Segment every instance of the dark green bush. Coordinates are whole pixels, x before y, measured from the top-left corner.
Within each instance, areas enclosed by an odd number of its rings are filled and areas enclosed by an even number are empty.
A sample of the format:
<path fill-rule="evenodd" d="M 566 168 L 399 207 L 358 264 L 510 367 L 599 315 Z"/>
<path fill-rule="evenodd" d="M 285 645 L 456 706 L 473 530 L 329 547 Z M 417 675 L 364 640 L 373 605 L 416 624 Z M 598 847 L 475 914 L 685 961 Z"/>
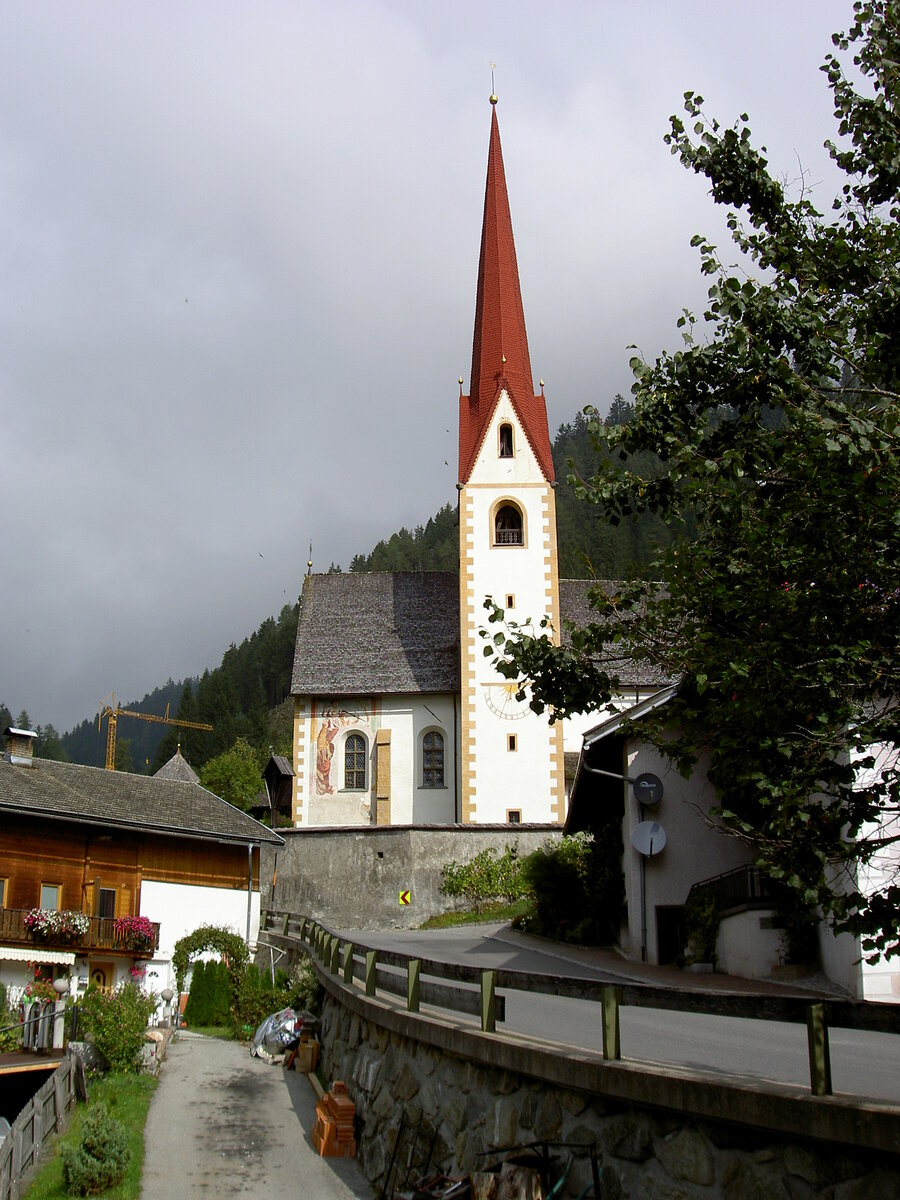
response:
<path fill-rule="evenodd" d="M 63 1163 L 63 1177 L 69 1195 L 84 1196 L 97 1194 L 118 1183 L 123 1177 L 130 1161 L 130 1155 L 125 1128 L 109 1115 L 104 1105 L 98 1103 L 88 1110 L 83 1122 L 80 1139 L 76 1144 L 62 1146 L 60 1151 Z"/>
<path fill-rule="evenodd" d="M 522 878 L 533 898 L 533 906 L 520 925 L 528 931 L 559 940 L 579 944 L 609 944 L 617 939 L 623 911 L 624 889 L 620 860 L 622 838 L 609 830 L 607 837 L 597 838 L 583 834 L 551 841 L 524 859 L 521 866 Z"/>

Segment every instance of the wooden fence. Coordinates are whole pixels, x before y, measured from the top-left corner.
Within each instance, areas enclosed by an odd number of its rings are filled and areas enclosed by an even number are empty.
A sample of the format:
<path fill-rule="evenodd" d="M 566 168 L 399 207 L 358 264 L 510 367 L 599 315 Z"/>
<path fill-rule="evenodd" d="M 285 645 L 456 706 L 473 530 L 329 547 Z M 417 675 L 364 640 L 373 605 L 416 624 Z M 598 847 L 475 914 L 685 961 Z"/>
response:
<path fill-rule="evenodd" d="M 77 1098 L 86 1099 L 86 1084 L 83 1065 L 79 1057 L 70 1053 L 56 1071 L 40 1088 L 15 1119 L 6 1138 L 0 1145 L 0 1200 L 17 1200 L 21 1182 L 24 1176 L 38 1161 L 43 1146 L 52 1135 L 62 1132 L 67 1122 L 69 1114 Z"/>
<path fill-rule="evenodd" d="M 331 974 L 341 975 L 348 985 L 360 979 L 369 997 L 380 991 L 406 997 L 408 1012 L 418 1012 L 421 1003 L 480 1016 L 481 1030 L 490 1034 L 504 1017 L 504 1000 L 498 989 L 537 993 L 596 1002 L 600 1009 L 604 1057 L 609 1060 L 621 1059 L 619 1008 L 629 1006 L 807 1025 L 811 1093 L 815 1096 L 832 1095 L 832 1087 L 828 1030 L 833 1027 L 900 1034 L 900 1005 L 848 1000 L 811 1001 L 805 996 L 744 995 L 711 991 L 690 991 L 637 983 L 608 984 L 563 976 L 550 976 L 504 969 L 488 970 L 415 958 L 404 954 L 373 949 L 362 943 L 346 943 L 316 921 L 294 914 L 269 910 L 264 913 L 261 932 L 288 951 L 295 945 L 311 951 Z"/>

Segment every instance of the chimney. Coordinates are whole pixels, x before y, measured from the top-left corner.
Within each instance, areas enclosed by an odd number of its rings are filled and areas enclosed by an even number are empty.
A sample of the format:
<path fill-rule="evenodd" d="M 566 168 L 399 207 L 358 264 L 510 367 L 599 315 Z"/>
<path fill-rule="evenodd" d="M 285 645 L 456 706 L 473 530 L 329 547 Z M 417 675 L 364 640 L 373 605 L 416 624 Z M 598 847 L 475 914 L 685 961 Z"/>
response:
<path fill-rule="evenodd" d="M 7 754 L 11 764 L 29 767 L 33 766 L 33 741 L 38 736 L 36 732 L 9 726 L 5 731 L 7 742 Z"/>

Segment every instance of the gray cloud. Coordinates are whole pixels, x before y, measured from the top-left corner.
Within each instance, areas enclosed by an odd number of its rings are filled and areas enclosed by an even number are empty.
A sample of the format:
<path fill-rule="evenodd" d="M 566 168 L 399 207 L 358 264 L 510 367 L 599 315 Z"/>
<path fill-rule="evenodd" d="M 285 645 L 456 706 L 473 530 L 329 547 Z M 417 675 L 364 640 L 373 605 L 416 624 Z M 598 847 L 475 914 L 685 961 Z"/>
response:
<path fill-rule="evenodd" d="M 268 3 L 6 5 L 0 13 L 0 411 L 3 434 L 0 700 L 66 729 L 111 690 L 130 700 L 166 679 L 202 671 L 299 591 L 311 539 L 317 568 L 347 561 L 402 524 L 415 524 L 455 497 L 456 377 L 468 374 L 489 115 L 489 60 L 497 59 L 496 87 L 534 371 L 546 380 L 551 427 L 629 387 L 629 343 L 651 356 L 673 342 L 681 306 L 701 307 L 705 290 L 687 240 L 699 230 L 726 240 L 703 186 L 672 161 L 661 138 L 685 88 L 696 87 L 725 122 L 745 110 L 786 179 L 826 180 L 830 168 L 820 144 L 831 133 L 829 93 L 817 68 L 851 6 L 818 0 L 784 5 L 534 3 Z"/>

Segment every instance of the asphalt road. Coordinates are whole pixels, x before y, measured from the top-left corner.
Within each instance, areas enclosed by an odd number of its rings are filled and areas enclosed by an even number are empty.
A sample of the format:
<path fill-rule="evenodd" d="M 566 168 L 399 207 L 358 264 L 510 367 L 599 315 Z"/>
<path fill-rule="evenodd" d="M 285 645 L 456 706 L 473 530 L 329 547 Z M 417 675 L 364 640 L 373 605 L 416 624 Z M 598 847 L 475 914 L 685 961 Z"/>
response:
<path fill-rule="evenodd" d="M 622 1058 L 648 1063 L 676 1066 L 717 1075 L 809 1086 L 809 1066 L 805 1026 L 623 1006 L 620 1010 Z M 592 965 L 589 954 L 560 946 L 536 944 L 534 939 L 521 939 L 504 927 L 487 926 L 431 931 L 343 931 L 341 938 L 420 957 L 484 968 L 502 968 L 616 983 L 640 978 L 640 968 L 623 963 L 621 973 L 611 970 L 607 955 L 602 966 Z M 830 1033 L 833 1091 L 863 1098 L 900 1104 L 900 1035 L 833 1029 Z M 497 1029 L 586 1048 L 603 1049 L 598 1009 L 592 1002 L 506 991 L 506 1021 Z M 734 980 L 735 990 L 753 990 L 751 982 Z M 727 988 L 728 980 L 717 977 L 717 989 Z"/>
<path fill-rule="evenodd" d="M 146 1150 L 141 1200 L 170 1200 L 174 1197 L 244 1197 L 253 1200 L 295 1200 L 300 1193 L 319 1200 L 372 1200 L 373 1192 L 355 1160 L 320 1158 L 312 1147 L 310 1136 L 315 1123 L 315 1096 L 306 1076 L 251 1058 L 247 1046 L 182 1031 L 169 1044 L 158 1087 L 152 1099 L 145 1131 Z"/>

